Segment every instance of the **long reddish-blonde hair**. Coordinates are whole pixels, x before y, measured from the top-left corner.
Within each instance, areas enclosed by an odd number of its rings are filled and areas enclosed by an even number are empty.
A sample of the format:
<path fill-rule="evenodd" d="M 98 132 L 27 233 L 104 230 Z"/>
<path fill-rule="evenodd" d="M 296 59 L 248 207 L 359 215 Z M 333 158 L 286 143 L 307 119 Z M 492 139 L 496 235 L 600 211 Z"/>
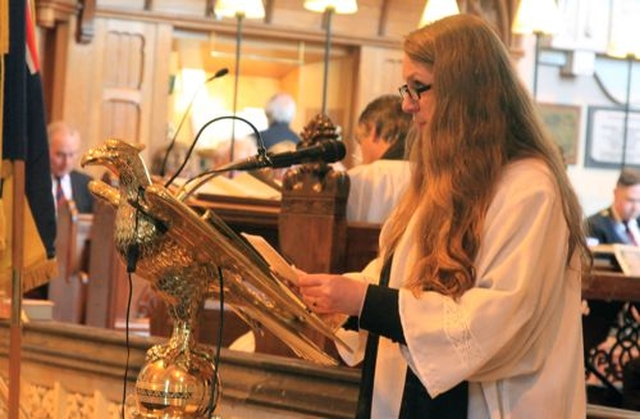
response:
<path fill-rule="evenodd" d="M 555 177 L 562 201 L 564 214 L 569 230 L 569 259 L 578 249 L 586 263 L 590 258 L 582 228 L 582 212 L 577 198 L 570 184 L 559 150 L 545 130 L 529 94 L 518 78 L 503 43 L 490 27 L 479 18 L 469 15 L 457 15 L 442 19 L 409 34 L 404 41 L 404 53 L 414 62 L 424 64 L 434 75 L 433 87 L 429 94 L 435 95 L 435 107 L 428 129 L 423 130 L 411 148 L 410 157 L 415 164 L 410 187 L 389 222 L 381 250 L 383 257 L 393 252 L 412 215 L 416 212 L 420 215 L 417 228 L 421 254 L 405 286 L 418 293 L 424 290 L 432 290 L 457 298 L 475 284 L 474 261 L 480 247 L 485 216 L 494 195 L 496 185 L 506 165 L 518 159 L 533 157 L 544 161 Z"/>

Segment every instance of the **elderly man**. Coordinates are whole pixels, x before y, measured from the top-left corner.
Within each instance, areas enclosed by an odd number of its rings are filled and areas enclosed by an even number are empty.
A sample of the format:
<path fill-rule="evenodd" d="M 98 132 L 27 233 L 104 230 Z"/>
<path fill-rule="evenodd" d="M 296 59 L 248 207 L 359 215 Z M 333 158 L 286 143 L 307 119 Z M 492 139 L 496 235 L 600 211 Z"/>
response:
<path fill-rule="evenodd" d="M 266 105 L 265 110 L 269 126 L 266 130 L 261 131 L 260 135 L 264 143 L 265 149 L 270 149 L 277 144 L 281 142 L 286 141 L 296 144 L 300 142 L 299 136 L 290 128 L 290 124 L 295 115 L 296 109 L 296 105 L 293 98 L 289 95 L 285 93 L 277 93 L 271 97 Z"/>
<path fill-rule="evenodd" d="M 73 200 L 79 213 L 91 213 L 93 209 L 93 197 L 88 189 L 88 184 L 92 177 L 75 170 L 79 155 L 80 143 L 80 136 L 77 130 L 61 121 L 50 123 L 48 129 L 50 160 L 54 200 L 58 205 L 65 200 Z"/>

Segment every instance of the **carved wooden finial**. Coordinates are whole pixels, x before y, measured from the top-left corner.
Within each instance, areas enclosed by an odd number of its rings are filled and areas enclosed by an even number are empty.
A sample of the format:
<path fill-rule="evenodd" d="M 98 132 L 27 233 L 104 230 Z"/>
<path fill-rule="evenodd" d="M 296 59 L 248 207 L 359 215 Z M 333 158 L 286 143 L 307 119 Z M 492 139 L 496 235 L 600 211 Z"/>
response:
<path fill-rule="evenodd" d="M 301 136 L 301 147 L 307 147 L 313 145 L 323 140 L 337 140 L 340 136 L 336 126 L 326 114 L 317 114 L 303 129 Z"/>

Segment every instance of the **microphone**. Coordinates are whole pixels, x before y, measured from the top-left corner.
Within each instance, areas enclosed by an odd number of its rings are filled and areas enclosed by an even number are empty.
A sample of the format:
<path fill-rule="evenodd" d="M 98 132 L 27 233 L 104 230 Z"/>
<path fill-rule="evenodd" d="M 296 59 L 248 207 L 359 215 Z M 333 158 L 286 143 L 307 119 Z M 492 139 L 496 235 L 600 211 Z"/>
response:
<path fill-rule="evenodd" d="M 207 82 L 223 76 L 227 74 L 228 74 L 229 71 L 228 68 L 223 68 L 219 70 L 214 74 L 214 75 L 207 80 Z"/>
<path fill-rule="evenodd" d="M 159 175 L 164 177 L 169 156 L 175 144 L 178 135 L 189 113 L 197 95 L 202 88 L 208 83 L 218 78 L 225 76 L 229 72 L 228 68 L 222 68 L 213 75 L 203 82 L 196 90 L 187 108 L 184 113 L 176 131 L 168 146 L 163 159 Z"/>
<path fill-rule="evenodd" d="M 313 145 L 296 150 L 279 153 L 270 153 L 262 154 L 239 161 L 227 164 L 215 169 L 216 172 L 230 171 L 235 170 L 253 170 L 266 167 L 277 168 L 282 168 L 313 161 L 321 161 L 327 163 L 335 162 L 343 159 L 346 154 L 346 148 L 343 142 L 336 140 L 323 140 Z"/>

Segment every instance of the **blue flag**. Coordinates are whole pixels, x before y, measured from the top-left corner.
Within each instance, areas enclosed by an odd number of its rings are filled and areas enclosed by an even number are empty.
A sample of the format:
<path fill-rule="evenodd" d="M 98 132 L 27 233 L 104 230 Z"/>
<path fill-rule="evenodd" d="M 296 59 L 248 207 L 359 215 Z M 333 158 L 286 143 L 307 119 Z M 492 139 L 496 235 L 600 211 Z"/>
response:
<path fill-rule="evenodd" d="M 25 161 L 25 191 L 27 204 L 24 216 L 25 265 L 23 269 L 23 287 L 25 291 L 47 282 L 56 273 L 54 244 L 56 231 L 55 210 L 53 202 L 43 94 L 36 48 L 35 27 L 27 0 L 0 0 L 0 18 L 8 21 L 0 21 L 0 28 L 8 29 L 8 37 L 0 35 L 0 48 L 3 41 L 8 50 L 2 51 L 2 101 L 0 105 L 2 113 L 2 165 L 0 185 L 0 194 L 3 204 L 3 221 L 0 226 L 4 231 L 0 231 L 0 254 L 1 258 L 0 289 L 5 285 L 10 266 L 11 241 L 9 232 L 12 226 L 11 211 L 13 196 L 17 191 L 12 191 L 13 161 Z"/>

